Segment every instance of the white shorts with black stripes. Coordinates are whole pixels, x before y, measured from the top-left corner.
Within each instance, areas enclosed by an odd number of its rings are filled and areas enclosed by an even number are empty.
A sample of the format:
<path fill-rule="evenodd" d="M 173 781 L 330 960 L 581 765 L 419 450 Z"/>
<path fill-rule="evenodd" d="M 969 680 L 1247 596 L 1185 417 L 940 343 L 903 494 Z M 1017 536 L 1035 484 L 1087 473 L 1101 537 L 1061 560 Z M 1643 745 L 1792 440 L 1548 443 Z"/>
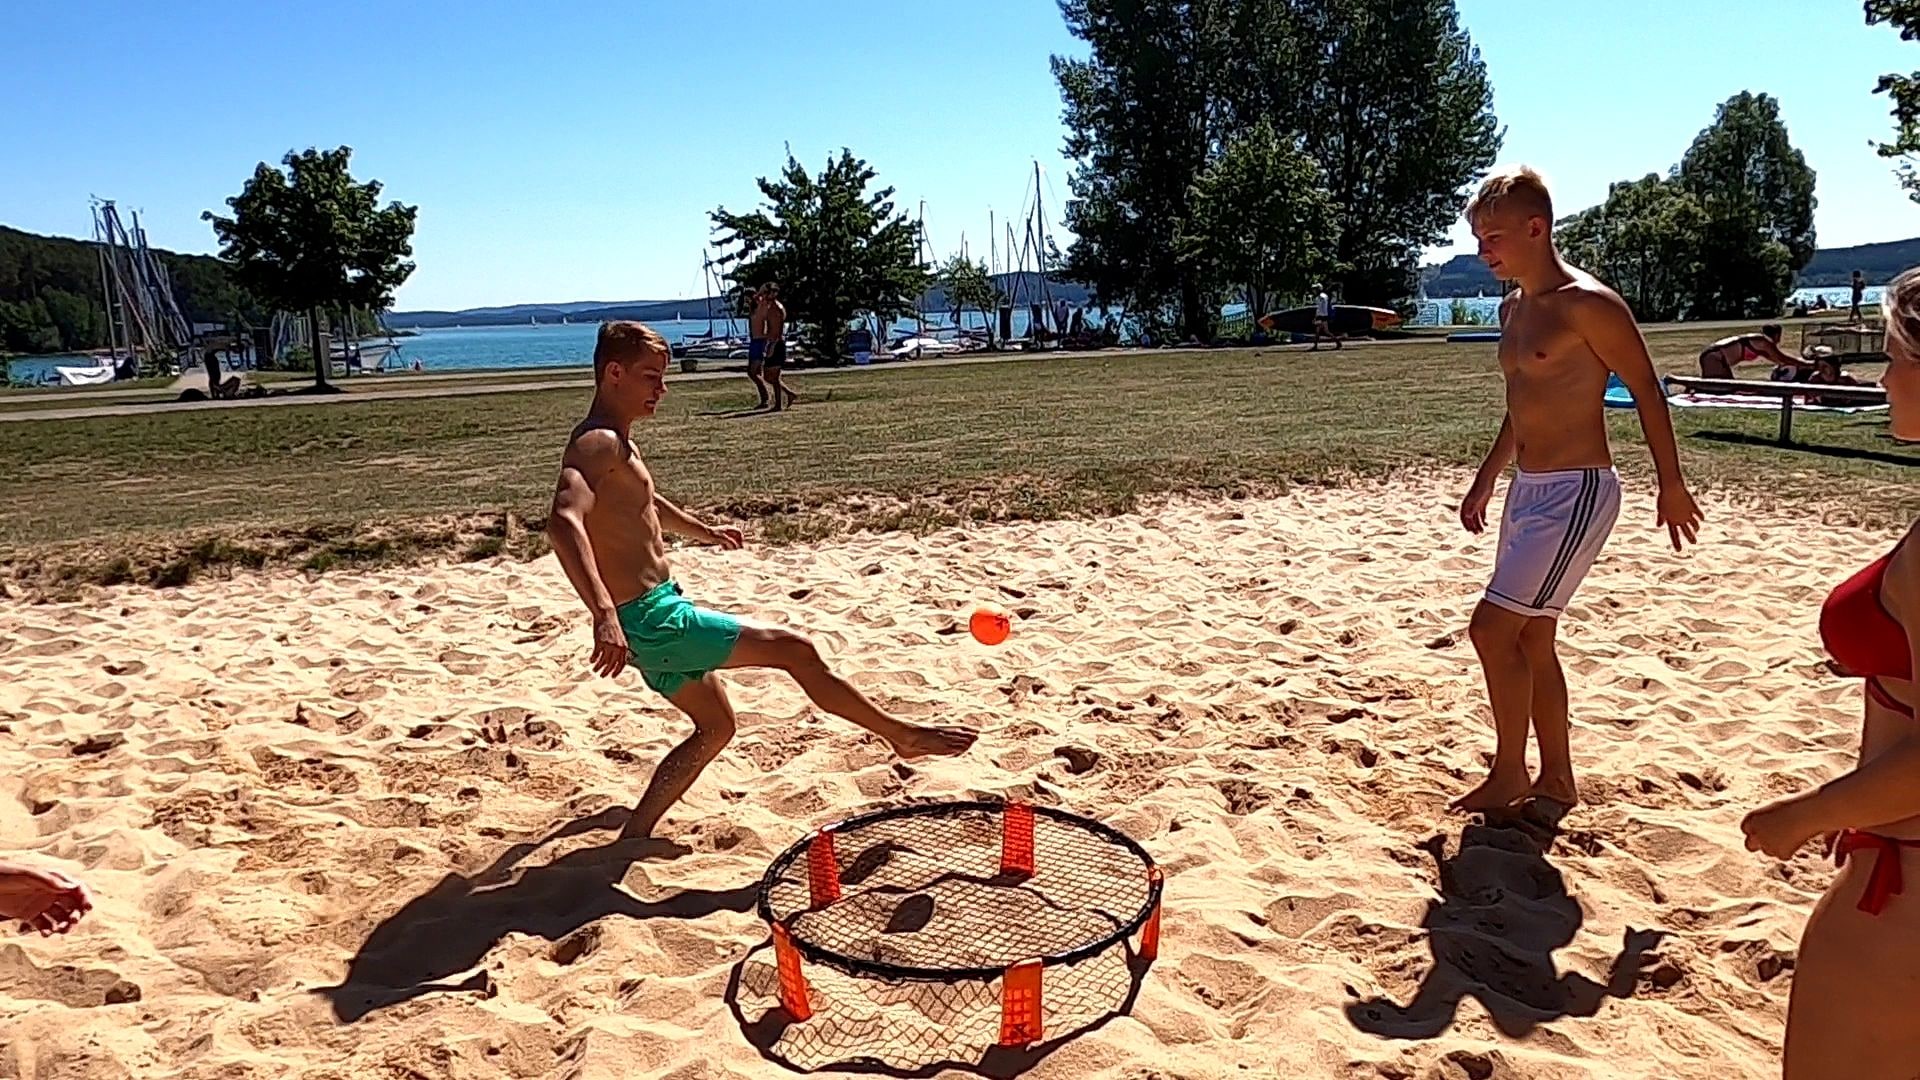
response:
<path fill-rule="evenodd" d="M 1608 468 L 1586 468 L 1546 472 L 1518 471 L 1506 494 L 1493 577 L 1485 594 L 1488 602 L 1523 615 L 1554 618 L 1563 613 L 1570 599 L 1599 556 L 1612 531 L 1620 507 L 1621 489 L 1617 472 Z"/>

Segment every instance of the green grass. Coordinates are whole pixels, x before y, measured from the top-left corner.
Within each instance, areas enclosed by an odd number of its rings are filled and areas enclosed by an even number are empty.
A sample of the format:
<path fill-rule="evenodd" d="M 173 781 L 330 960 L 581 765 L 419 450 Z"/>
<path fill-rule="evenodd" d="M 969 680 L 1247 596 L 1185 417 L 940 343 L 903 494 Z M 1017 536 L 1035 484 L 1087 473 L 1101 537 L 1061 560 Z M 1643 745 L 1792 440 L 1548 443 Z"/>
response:
<path fill-rule="evenodd" d="M 1502 389 L 1491 347 L 1411 342 L 1331 352 L 1240 350 L 793 374 L 809 402 L 787 415 L 728 415 L 752 401 L 742 380 L 679 383 L 636 437 L 670 498 L 752 524 L 770 541 L 814 538 L 849 529 L 923 529 L 972 520 L 1035 519 L 1128 511 L 1145 495 L 1176 490 L 1240 494 L 1479 461 L 1499 421 Z M 514 394 L 173 413 L 0 425 L 0 562 L 27 581 L 179 581 L 209 567 L 342 564 L 538 552 L 538 531 L 564 436 L 588 403 L 581 389 Z M 1797 449 L 1773 447 L 1774 413 L 1676 409 L 1683 459 L 1695 489 L 1736 488 L 1758 499 L 1814 499 L 1866 524 L 1902 523 L 1920 512 L 1920 450 L 1893 446 L 1882 415 L 1796 417 Z M 1710 329 L 1651 330 L 1657 366 L 1686 371 Z M 1622 470 L 1644 475 L 1648 458 L 1633 413 L 1621 410 L 1611 420 Z"/>

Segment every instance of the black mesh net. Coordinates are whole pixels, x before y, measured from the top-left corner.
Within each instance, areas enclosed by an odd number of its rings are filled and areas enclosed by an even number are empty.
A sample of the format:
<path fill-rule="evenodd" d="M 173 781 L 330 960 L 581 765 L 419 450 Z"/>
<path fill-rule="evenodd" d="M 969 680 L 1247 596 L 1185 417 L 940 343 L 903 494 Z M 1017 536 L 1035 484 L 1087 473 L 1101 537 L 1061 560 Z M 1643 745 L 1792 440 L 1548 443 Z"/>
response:
<path fill-rule="evenodd" d="M 856 818 L 797 844 L 773 863 L 761 887 L 761 916 L 785 929 L 808 988 L 809 1018 L 797 1020 L 783 1008 L 776 950 L 764 947 L 741 963 L 735 1002 L 749 1034 L 767 1055 L 802 1070 L 864 1061 L 908 1072 L 943 1062 L 977 1062 L 993 1053 L 1035 1053 L 1125 1009 L 1145 967 L 1128 942 L 1153 916 L 1161 888 L 1150 858 L 1133 840 L 1099 822 L 1050 808 L 1009 808 L 996 803 L 954 803 L 903 807 Z M 1023 1010 L 1006 1011 L 1008 967 L 1035 964 L 1025 977 L 1039 982 L 1038 1030 L 1026 1031 Z M 825 892 L 816 904 L 814 876 L 826 872 Z"/>

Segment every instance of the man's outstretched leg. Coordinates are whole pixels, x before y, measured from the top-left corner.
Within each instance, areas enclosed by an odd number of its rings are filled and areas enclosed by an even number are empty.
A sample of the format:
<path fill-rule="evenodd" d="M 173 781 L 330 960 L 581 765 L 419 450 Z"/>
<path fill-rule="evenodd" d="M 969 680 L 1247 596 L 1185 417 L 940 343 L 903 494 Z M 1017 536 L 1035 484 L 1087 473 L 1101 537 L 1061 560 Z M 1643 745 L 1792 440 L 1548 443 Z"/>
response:
<path fill-rule="evenodd" d="M 1496 751 L 1490 776 L 1477 787 L 1454 801 L 1453 807 L 1467 811 L 1502 809 L 1527 796 L 1531 786 L 1525 762 L 1530 709 L 1534 691 L 1533 678 L 1521 640 L 1530 619 L 1482 600 L 1474 612 L 1468 632 L 1482 665 L 1496 730 Z"/>
<path fill-rule="evenodd" d="M 1578 794 L 1570 754 L 1570 729 L 1568 689 L 1556 650 L 1557 618 L 1537 617 L 1528 621 L 1520 636 L 1520 645 L 1532 677 L 1531 712 L 1532 727 L 1540 749 L 1540 774 L 1529 794 L 1571 807 L 1578 802 Z"/>
<path fill-rule="evenodd" d="M 969 748 L 977 738 L 977 732 L 957 727 L 933 727 L 911 724 L 887 713 L 830 670 L 811 640 L 784 628 L 743 623 L 726 668 L 765 667 L 782 670 L 791 675 L 816 705 L 867 730 L 887 741 L 901 758 L 959 754 Z"/>
<path fill-rule="evenodd" d="M 669 696 L 669 700 L 692 720 L 695 729 L 692 735 L 669 752 L 656 768 L 647 788 L 622 833 L 624 839 L 651 837 L 661 818 L 685 794 L 707 765 L 714 760 L 731 739 L 736 729 L 736 717 L 724 688 L 716 675 L 710 673 L 698 680 L 688 682 Z"/>

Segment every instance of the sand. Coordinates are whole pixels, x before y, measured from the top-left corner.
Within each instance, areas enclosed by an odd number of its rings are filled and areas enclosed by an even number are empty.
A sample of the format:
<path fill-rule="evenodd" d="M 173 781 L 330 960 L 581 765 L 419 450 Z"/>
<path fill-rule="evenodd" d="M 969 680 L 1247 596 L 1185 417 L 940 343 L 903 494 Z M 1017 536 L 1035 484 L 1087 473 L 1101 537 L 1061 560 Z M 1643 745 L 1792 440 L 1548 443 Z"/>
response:
<path fill-rule="evenodd" d="M 665 824 L 684 849 L 628 863 L 594 854 L 613 834 L 589 830 L 534 848 L 552 828 L 631 801 L 684 725 L 631 674 L 609 682 L 586 671 L 587 625 L 554 560 L 211 581 L 175 591 L 105 590 L 81 603 L 0 602 L 0 830 L 8 851 L 84 878 L 98 892 L 95 912 L 69 938 L 0 938 L 0 1076 L 29 1078 L 748 1077 L 788 1075 L 761 1015 L 771 977 L 752 890 L 774 856 L 815 826 L 889 802 L 1016 795 L 1094 816 L 1136 838 L 1166 870 L 1164 941 L 1126 1016 L 987 1070 L 1050 1078 L 1248 1077 L 1711 1078 L 1773 1076 L 1799 927 L 1832 871 L 1810 850 L 1785 867 L 1743 850 L 1737 821 L 1752 806 L 1845 768 L 1856 744 L 1860 689 L 1825 668 L 1814 624 L 1824 590 L 1893 538 L 1709 498 L 1703 545 L 1682 556 L 1667 550 L 1645 485 L 1633 485 L 1612 543 L 1562 627 L 1586 803 L 1552 831 L 1448 816 L 1444 804 L 1479 777 L 1493 740 L 1465 623 L 1487 573 L 1494 539 L 1465 535 L 1450 512 L 1461 478 L 1444 476 L 1238 503 L 1174 501 L 1133 517 L 844 539 L 809 547 L 679 551 L 676 571 L 699 600 L 812 629 L 834 665 L 905 716 L 985 728 L 967 757 L 899 767 L 876 740 L 813 710 L 792 683 L 770 672 L 730 675 L 742 731 Z M 989 649 L 963 632 L 968 609 L 985 598 L 1016 611 L 1012 639 Z"/>

